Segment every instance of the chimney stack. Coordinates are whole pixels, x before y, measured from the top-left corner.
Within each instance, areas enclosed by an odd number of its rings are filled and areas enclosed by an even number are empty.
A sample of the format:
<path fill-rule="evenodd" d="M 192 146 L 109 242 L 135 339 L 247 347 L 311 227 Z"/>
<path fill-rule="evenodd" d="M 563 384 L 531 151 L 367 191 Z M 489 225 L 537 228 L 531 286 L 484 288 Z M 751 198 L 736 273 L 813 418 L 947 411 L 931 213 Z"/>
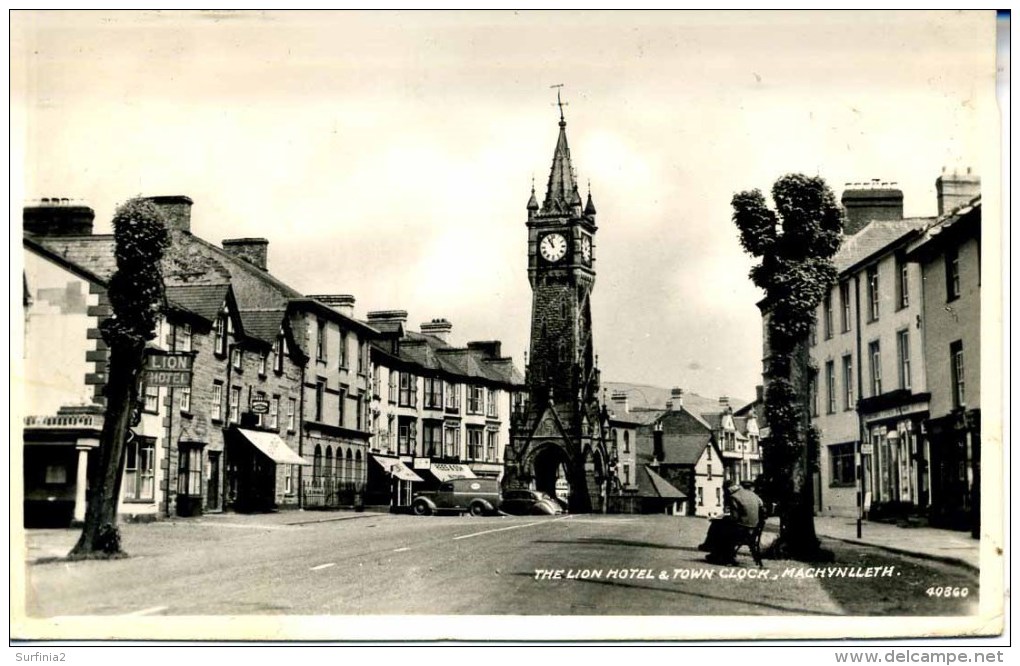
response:
<path fill-rule="evenodd" d="M 718 400 L 720 407 L 724 409 L 724 410 L 730 406 L 730 404 L 728 396 L 720 396 Z"/>
<path fill-rule="evenodd" d="M 390 322 L 406 324 L 408 318 L 408 314 L 406 310 L 386 310 L 384 311 L 372 311 L 367 313 L 366 316 L 369 325 L 376 323 Z"/>
<path fill-rule="evenodd" d="M 844 235 L 853 235 L 872 221 L 903 220 L 903 192 L 896 187 L 897 183 L 873 179 L 869 182 L 847 183 L 841 199 L 846 215 Z"/>
<path fill-rule="evenodd" d="M 35 235 L 49 236 L 92 235 L 95 214 L 92 208 L 80 202 L 67 198 L 44 198 L 25 205 L 23 209 L 23 223 L 24 231 Z"/>
<path fill-rule="evenodd" d="M 238 238 L 234 239 L 223 239 L 222 246 L 225 251 L 232 256 L 244 260 L 262 270 L 267 271 L 268 240 L 264 238 Z"/>
<path fill-rule="evenodd" d="M 764 403 L 764 385 L 756 385 L 756 402 L 760 403 Z"/>
<path fill-rule="evenodd" d="M 611 401 L 615 410 L 617 410 L 621 414 L 629 413 L 629 403 L 627 393 L 624 391 L 614 391 L 611 396 Z"/>
<path fill-rule="evenodd" d="M 420 325 L 420 333 L 433 336 L 439 339 L 445 343 L 449 343 L 452 330 L 452 323 L 444 318 L 434 318 L 429 322 L 425 322 Z"/>
<path fill-rule="evenodd" d="M 354 318 L 354 312 L 355 296 L 348 294 L 323 294 L 321 295 L 311 295 L 309 297 L 331 307 L 332 309 L 345 316 L 350 318 Z"/>
<path fill-rule="evenodd" d="M 497 359 L 501 358 L 501 341 L 474 341 L 468 342 L 467 346 L 469 350 L 473 350 L 481 352 L 483 355 L 490 359 Z"/>
<path fill-rule="evenodd" d="M 980 194 L 980 176 L 971 173 L 969 166 L 964 174 L 959 174 L 954 170 L 952 174 L 947 174 L 944 168 L 942 174 L 936 180 L 937 202 L 938 216 L 948 214 L 957 208 L 966 204 Z"/>
<path fill-rule="evenodd" d="M 652 464 L 656 466 L 660 463 L 664 461 L 664 436 L 661 422 L 655 424 L 653 431 L 653 459 Z"/>
<path fill-rule="evenodd" d="M 683 400 L 684 390 L 678 386 L 671 389 L 671 399 L 667 404 L 667 409 L 675 408 L 679 409 L 683 407 Z"/>
<path fill-rule="evenodd" d="M 164 215 L 168 229 L 175 229 L 190 232 L 192 199 L 184 195 L 170 195 L 168 196 L 158 196 L 146 197 L 146 199 L 160 208 Z"/>

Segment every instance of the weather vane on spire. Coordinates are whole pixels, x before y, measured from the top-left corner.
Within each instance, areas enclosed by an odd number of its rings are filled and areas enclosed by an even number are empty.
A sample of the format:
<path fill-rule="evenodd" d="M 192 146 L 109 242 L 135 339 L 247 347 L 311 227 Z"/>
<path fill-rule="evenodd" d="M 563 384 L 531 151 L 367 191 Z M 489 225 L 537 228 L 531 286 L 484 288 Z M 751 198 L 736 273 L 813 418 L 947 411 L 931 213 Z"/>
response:
<path fill-rule="evenodd" d="M 563 107 L 570 104 L 561 100 L 561 90 L 564 84 L 555 84 L 549 87 L 556 89 L 557 93 L 557 101 L 556 103 L 559 108 L 560 112 L 560 121 L 561 123 L 565 122 Z"/>

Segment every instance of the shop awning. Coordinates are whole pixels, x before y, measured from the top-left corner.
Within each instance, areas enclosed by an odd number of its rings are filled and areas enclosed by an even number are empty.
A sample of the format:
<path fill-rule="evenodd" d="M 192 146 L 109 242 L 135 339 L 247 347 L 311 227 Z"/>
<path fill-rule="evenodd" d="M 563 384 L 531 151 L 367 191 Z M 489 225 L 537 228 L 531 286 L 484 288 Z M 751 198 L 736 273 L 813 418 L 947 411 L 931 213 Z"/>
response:
<path fill-rule="evenodd" d="M 311 466 L 311 463 L 306 461 L 296 454 L 279 436 L 274 433 L 255 431 L 238 428 L 238 432 L 262 453 L 278 464 L 288 464 L 306 466 Z"/>
<path fill-rule="evenodd" d="M 408 467 L 400 460 L 396 458 L 377 456 L 373 454 L 372 459 L 376 462 L 390 475 L 404 481 L 423 482 L 424 480 Z"/>
<path fill-rule="evenodd" d="M 428 469 L 441 483 L 452 479 L 463 478 L 478 478 L 467 465 L 448 463 L 432 463 Z"/>

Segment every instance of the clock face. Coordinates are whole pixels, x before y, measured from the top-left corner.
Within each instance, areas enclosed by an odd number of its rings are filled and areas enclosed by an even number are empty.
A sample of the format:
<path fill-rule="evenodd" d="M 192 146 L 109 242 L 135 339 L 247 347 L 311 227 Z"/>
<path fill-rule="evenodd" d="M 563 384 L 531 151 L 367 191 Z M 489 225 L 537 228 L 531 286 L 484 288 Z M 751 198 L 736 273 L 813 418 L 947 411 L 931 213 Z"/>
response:
<path fill-rule="evenodd" d="M 567 243 L 564 236 L 557 233 L 545 235 L 540 242 L 539 249 L 542 257 L 549 262 L 557 262 L 565 256 L 567 251 Z"/>
<path fill-rule="evenodd" d="M 587 263 L 590 263 L 592 259 L 592 245 L 591 240 L 588 236 L 583 236 L 581 240 L 581 252 L 583 260 Z"/>

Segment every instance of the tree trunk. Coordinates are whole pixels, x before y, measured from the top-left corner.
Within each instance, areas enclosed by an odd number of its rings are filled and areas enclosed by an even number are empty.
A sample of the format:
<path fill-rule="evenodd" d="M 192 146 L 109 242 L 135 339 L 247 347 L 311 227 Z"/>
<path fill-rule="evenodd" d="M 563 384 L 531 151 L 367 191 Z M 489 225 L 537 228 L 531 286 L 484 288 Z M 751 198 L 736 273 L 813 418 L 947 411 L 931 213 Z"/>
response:
<path fill-rule="evenodd" d="M 135 403 L 138 397 L 138 379 L 144 360 L 144 345 L 111 344 L 106 391 L 107 406 L 98 449 L 99 457 L 98 464 L 90 467 L 86 514 L 82 534 L 69 555 L 71 559 L 123 556 L 117 526 L 117 508 L 123 472 L 123 458 Z"/>
<path fill-rule="evenodd" d="M 790 471 L 791 491 L 781 517 L 781 535 L 785 554 L 797 560 L 822 560 L 831 558 L 831 554 L 821 550 L 814 525 L 814 504 L 813 477 L 816 457 L 813 449 L 816 445 L 816 438 L 811 435 L 811 397 L 810 384 L 811 372 L 809 348 L 806 340 L 799 344 L 791 355 L 793 359 L 790 370 L 790 377 L 797 389 L 796 394 L 800 396 L 801 436 L 798 459 Z"/>

